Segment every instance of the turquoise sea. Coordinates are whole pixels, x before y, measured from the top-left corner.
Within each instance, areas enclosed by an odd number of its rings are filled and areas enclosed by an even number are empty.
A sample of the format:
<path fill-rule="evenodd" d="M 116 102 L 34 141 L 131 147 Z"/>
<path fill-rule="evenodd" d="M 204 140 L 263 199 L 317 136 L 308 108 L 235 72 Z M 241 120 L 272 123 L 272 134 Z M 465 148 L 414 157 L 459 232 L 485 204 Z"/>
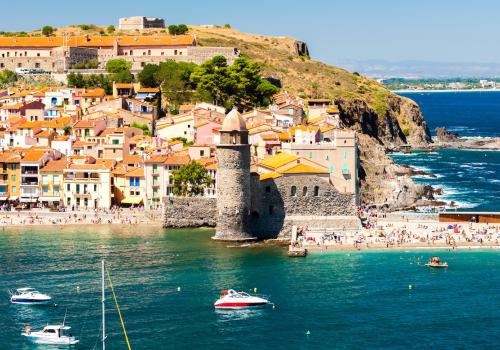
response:
<path fill-rule="evenodd" d="M 394 251 L 315 253 L 304 259 L 288 258 L 281 247 L 233 247 L 211 241 L 212 230 L 165 230 L 149 227 L 118 228 L 102 227 L 67 228 L 8 230 L 0 233 L 0 326 L 1 332 L 0 349 L 54 349 L 29 344 L 20 335 L 24 325 L 29 322 L 34 330 L 50 322 L 60 322 L 67 310 L 67 322 L 82 341 L 75 349 L 99 349 L 100 311 L 100 258 L 106 259 L 113 279 L 133 349 L 470 349 L 493 349 L 500 343 L 500 251 L 439 251 L 439 255 L 451 265 L 447 270 L 431 270 L 419 265 L 436 251 Z M 220 290 L 227 288 L 250 291 L 253 287 L 276 303 L 276 309 L 217 312 L 212 308 Z M 6 289 L 31 285 L 52 294 L 59 307 L 29 307 L 9 304 Z M 108 300 L 108 349 L 126 349 L 112 300 Z"/>
<path fill-rule="evenodd" d="M 445 194 L 439 198 L 448 202 L 453 201 L 460 206 L 458 210 L 493 211 L 500 211 L 500 151 L 441 150 L 434 152 L 416 152 L 409 154 L 393 154 L 395 162 L 407 164 L 418 169 L 435 174 L 437 178 L 425 177 L 415 177 L 416 182 L 426 183 L 443 189 Z M 458 132 L 460 136 L 475 138 L 500 137 L 500 92 L 442 92 L 438 93 L 405 93 L 404 95 L 416 101 L 420 106 L 433 136 L 437 127 L 445 127 L 450 131 Z"/>

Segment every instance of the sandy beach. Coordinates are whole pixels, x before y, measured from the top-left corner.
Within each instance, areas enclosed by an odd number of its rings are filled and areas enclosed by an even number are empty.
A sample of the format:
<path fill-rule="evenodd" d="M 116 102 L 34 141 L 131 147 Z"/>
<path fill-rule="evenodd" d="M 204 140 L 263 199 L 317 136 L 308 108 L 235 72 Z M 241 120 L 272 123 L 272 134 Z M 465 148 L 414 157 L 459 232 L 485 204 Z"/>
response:
<path fill-rule="evenodd" d="M 392 215 L 388 216 L 382 215 L 369 217 L 367 227 L 354 231 L 316 230 L 304 228 L 298 239 L 300 244 L 307 249 L 312 251 L 343 250 L 391 249 L 500 249 L 500 225 L 496 224 L 476 223 L 462 223 L 458 224 L 438 222 L 432 215 Z"/>
<path fill-rule="evenodd" d="M 127 209 L 119 208 L 121 209 L 99 210 L 84 210 L 61 212 L 53 212 L 46 209 L 38 209 L 26 211 L 0 211 L 0 225 L 3 229 L 10 228 L 30 226 L 44 227 L 49 226 L 63 226 L 89 224 L 94 225 L 137 225 L 144 224 L 161 226 L 163 218 L 163 210 Z"/>

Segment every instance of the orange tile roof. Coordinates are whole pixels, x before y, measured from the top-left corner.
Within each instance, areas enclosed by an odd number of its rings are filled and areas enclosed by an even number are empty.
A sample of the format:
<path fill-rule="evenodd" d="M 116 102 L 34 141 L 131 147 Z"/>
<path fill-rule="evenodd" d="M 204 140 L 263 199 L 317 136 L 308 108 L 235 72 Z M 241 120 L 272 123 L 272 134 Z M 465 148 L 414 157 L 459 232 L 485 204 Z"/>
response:
<path fill-rule="evenodd" d="M 118 37 L 112 36 L 78 36 L 64 37 L 60 36 L 48 37 L 0 37 L 0 47 L 44 47 L 49 48 L 65 46 L 74 47 L 112 47 L 116 41 L 119 46 L 127 46 L 131 47 L 138 46 L 190 46 L 194 44 L 194 36 L 190 35 L 180 35 L 176 36 L 122 36 Z"/>
<path fill-rule="evenodd" d="M 280 171 L 280 173 L 285 174 L 300 174 L 304 173 L 315 174 L 328 174 L 328 171 L 321 169 L 318 167 L 314 167 L 306 164 L 300 163 L 296 165 L 285 170 Z"/>
<path fill-rule="evenodd" d="M 100 88 L 98 88 L 91 90 L 87 90 L 86 92 L 81 95 L 81 97 L 101 97 L 101 98 L 105 96 L 106 94 L 104 89 Z"/>
<path fill-rule="evenodd" d="M 0 163 L 19 163 L 21 158 L 20 155 L 14 152 L 10 152 L 8 151 L 6 152 L 1 152 L 0 155 Z"/>
<path fill-rule="evenodd" d="M 123 157 L 123 162 L 127 164 L 128 164 L 135 163 L 133 164 L 141 163 L 143 162 L 142 157 L 138 155 L 132 154 L 125 154 Z"/>
<path fill-rule="evenodd" d="M 184 165 L 190 163 L 191 159 L 190 158 L 188 155 L 175 155 L 171 156 L 168 156 L 164 162 L 164 164 L 171 165 Z"/>
<path fill-rule="evenodd" d="M 38 137 L 42 137 L 46 138 L 50 136 L 51 134 L 52 133 L 48 130 L 43 130 L 41 131 L 34 136 Z"/>
<path fill-rule="evenodd" d="M 13 110 L 18 110 L 25 105 L 22 103 L 15 103 L 17 104 L 4 105 L 0 107 L 0 109 Z"/>
<path fill-rule="evenodd" d="M 60 172 L 67 167 L 67 162 L 66 158 L 62 158 L 58 160 L 52 160 L 47 163 L 44 167 L 40 169 L 40 172 Z"/>
<path fill-rule="evenodd" d="M 136 168 L 125 174 L 126 177 L 144 177 L 144 169 L 142 168 Z"/>
<path fill-rule="evenodd" d="M 108 166 L 105 164 L 73 164 L 69 165 L 68 169 L 77 170 L 110 170 L 112 166 Z"/>
<path fill-rule="evenodd" d="M 22 157 L 22 161 L 38 161 L 44 157 L 46 153 L 46 151 L 40 150 L 28 150 L 24 153 L 24 157 Z"/>
<path fill-rule="evenodd" d="M 133 84 L 131 83 L 116 83 L 115 86 L 117 89 L 131 89 L 133 88 Z"/>
<path fill-rule="evenodd" d="M 97 122 L 93 120 L 80 120 L 72 127 L 75 128 L 92 128 L 96 126 L 97 124 Z"/>
<path fill-rule="evenodd" d="M 136 92 L 141 93 L 158 93 L 159 91 L 159 89 L 157 88 L 148 88 L 142 87 Z"/>

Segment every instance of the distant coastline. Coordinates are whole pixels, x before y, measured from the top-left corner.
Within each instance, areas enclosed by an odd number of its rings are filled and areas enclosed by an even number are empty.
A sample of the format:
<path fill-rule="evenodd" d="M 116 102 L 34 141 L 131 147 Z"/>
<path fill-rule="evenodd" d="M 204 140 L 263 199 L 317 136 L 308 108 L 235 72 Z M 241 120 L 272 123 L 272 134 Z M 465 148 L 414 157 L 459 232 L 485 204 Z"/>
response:
<path fill-rule="evenodd" d="M 391 92 L 399 94 L 402 93 L 440 93 L 459 92 L 500 92 L 500 89 L 443 89 L 439 90 L 423 89 L 404 89 L 400 90 L 391 90 Z"/>

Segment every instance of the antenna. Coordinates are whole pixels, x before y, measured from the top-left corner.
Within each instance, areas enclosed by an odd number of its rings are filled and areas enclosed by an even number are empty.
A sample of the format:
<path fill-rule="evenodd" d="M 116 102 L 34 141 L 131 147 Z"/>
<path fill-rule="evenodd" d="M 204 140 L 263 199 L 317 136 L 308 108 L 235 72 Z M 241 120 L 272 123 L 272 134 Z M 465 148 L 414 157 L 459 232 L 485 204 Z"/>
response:
<path fill-rule="evenodd" d="M 67 308 L 66 308 L 64 317 L 62 326 L 64 327 L 65 323 L 65 321 L 67 314 Z"/>

